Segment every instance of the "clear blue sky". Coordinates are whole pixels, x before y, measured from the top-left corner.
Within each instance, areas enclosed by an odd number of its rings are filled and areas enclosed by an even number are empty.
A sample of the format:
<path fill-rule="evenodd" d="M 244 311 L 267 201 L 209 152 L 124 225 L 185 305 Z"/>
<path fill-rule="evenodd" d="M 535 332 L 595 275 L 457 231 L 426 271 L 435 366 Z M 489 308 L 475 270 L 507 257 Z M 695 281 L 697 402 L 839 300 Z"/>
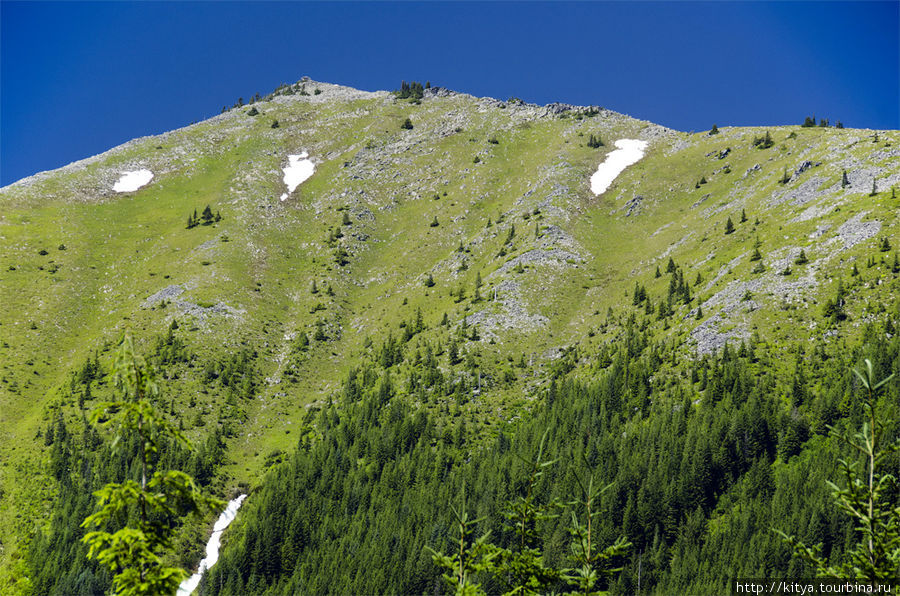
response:
<path fill-rule="evenodd" d="M 710 126 L 800 123 L 807 114 L 839 120 L 855 128 L 900 128 L 900 3 L 894 2 L 491 2 L 310 3 L 170 2 L 0 2 L 0 184 L 5 185 L 22 177 L 104 151 L 131 138 L 163 132 L 217 114 L 223 106 L 305 76 L 368 90 L 398 88 L 401 79 L 425 81 L 480 96 L 517 97 L 540 104 L 556 101 L 598 105 L 682 130 L 703 130 Z"/>

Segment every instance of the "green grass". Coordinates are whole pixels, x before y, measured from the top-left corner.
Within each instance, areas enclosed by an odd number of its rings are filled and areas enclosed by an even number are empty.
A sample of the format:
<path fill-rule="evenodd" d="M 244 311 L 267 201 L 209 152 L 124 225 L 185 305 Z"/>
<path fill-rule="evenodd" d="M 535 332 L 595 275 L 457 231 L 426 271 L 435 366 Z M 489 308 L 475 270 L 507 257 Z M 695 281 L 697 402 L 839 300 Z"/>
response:
<path fill-rule="evenodd" d="M 887 191 L 869 198 L 868 189 L 834 193 L 805 205 L 768 205 L 772 196 L 786 189 L 777 179 L 806 160 L 823 162 L 786 185 L 790 189 L 817 175 L 838 186 L 844 159 L 898 174 L 896 158 L 875 159 L 875 152 L 900 143 L 897 132 L 881 132 L 878 145 L 864 131 L 772 126 L 775 147 L 759 151 L 750 144 L 765 128 L 721 128 L 720 135 L 674 133 L 654 139 L 644 159 L 627 169 L 601 198 L 590 194 L 588 179 L 618 138 L 635 138 L 648 124 L 627 118 L 537 117 L 517 108 L 483 109 L 473 97 L 457 96 L 413 105 L 387 98 L 311 104 L 296 95 L 293 102 L 264 103 L 255 119 L 239 111 L 157 138 L 145 139 L 74 172 L 57 172 L 30 187 L 6 188 L 0 196 L 0 357 L 0 480 L 7 497 L 0 506 L 0 540 L 14 545 L 46 518 L 53 491 L 40 470 L 43 443 L 35 438 L 78 365 L 129 327 L 145 347 L 176 318 L 200 360 L 246 345 L 258 350 L 262 383 L 237 436 L 231 439 L 222 483 L 259 482 L 267 454 L 296 446 L 310 405 L 327 401 L 349 369 L 385 337 L 420 308 L 428 329 L 420 339 L 434 343 L 449 333 L 437 325 L 444 312 L 453 324 L 491 305 L 471 302 L 476 271 L 484 279 L 483 296 L 508 278 L 520 284 L 525 311 L 549 318 L 549 325 L 529 331 L 497 331 L 498 343 L 479 342 L 483 361 L 493 367 L 524 354 L 546 368 L 550 349 L 577 343 L 600 344 L 607 310 L 629 313 L 635 280 L 645 285 L 655 303 L 665 294 L 669 276 L 653 279 L 656 266 L 665 269 L 667 248 L 691 284 L 699 271 L 705 281 L 691 293 L 706 300 L 732 281 L 754 278 L 747 256 L 711 288 L 705 288 L 725 264 L 750 251 L 757 236 L 770 274 L 769 255 L 787 247 L 804 247 L 812 263 L 794 267 L 794 277 L 815 263 L 819 287 L 806 291 L 810 308 L 783 312 L 776 297 L 756 295 L 760 308 L 752 312 L 736 311 L 722 331 L 761 332 L 777 341 L 806 333 L 812 320 L 822 333 L 821 306 L 840 274 L 847 282 L 854 258 L 866 283 L 851 286 L 848 308 L 855 321 L 888 295 L 887 285 L 867 285 L 894 276 L 883 267 L 863 267 L 883 235 L 900 249 L 896 202 Z M 524 273 L 494 274 L 505 262 L 542 244 L 534 235 L 535 222 L 562 229 L 584 261 L 559 267 L 526 266 Z M 507 416 L 523 408 L 536 389 L 523 374 L 516 383 L 461 407 L 466 415 L 496 429 L 498 407 Z M 290 333 L 312 333 L 320 317 L 333 333 L 330 342 L 314 342 L 296 383 L 279 382 Z M 825 261 L 827 241 L 841 224 L 861 210 L 883 225 L 877 235 Z M 213 424 L 222 399 L 189 376 L 171 385 L 180 417 L 194 418 L 187 397 L 194 394 L 205 421 Z M 138 162 L 159 174 L 148 187 L 123 195 L 104 194 L 101 181 Z M 286 155 L 304 150 L 317 161 L 316 174 L 281 204 Z M 242 314 L 191 321 L 178 311 L 178 300 L 206 306 L 224 303 Z M 683 344 L 698 322 L 681 306 L 667 330 L 654 321 L 656 332 Z M 339 268 L 325 242 L 329 228 L 342 228 L 350 263 Z M 184 229 L 187 216 L 208 204 L 224 216 L 217 225 Z M 147 296 L 176 283 L 186 291 L 165 308 L 143 308 Z M 640 212 L 627 218 L 621 207 L 636 194 L 645 197 Z M 791 224 L 804 210 L 821 203 L 829 208 L 819 217 Z M 0 557 L 0 567 L 12 570 L 21 547 L 11 546 Z M 505 257 L 498 256 L 511 224 L 517 234 Z M 457 271 L 457 246 L 463 241 L 468 270 Z M 449 293 L 463 283 L 469 299 L 457 304 Z M 599 133 L 606 145 L 596 150 L 586 146 L 588 135 Z M 808 236 L 825 223 L 833 228 L 817 241 Z M 721 232 L 729 215 L 738 229 L 728 237 Z M 351 225 L 340 226 L 344 206 L 350 207 Z M 422 282 L 430 271 L 437 285 L 426 289 Z M 413 120 L 414 130 L 399 129 L 406 116 Z M 757 163 L 762 169 L 742 180 L 745 171 Z M 722 161 L 716 155 L 727 146 L 732 152 Z M 718 311 L 704 306 L 705 320 Z M 364 208 L 374 219 L 355 217 Z M 314 278 L 320 294 L 308 291 Z M 744 208 L 749 221 L 737 223 Z M 709 183 L 694 188 L 702 175 Z M 326 310 L 310 312 L 321 301 Z"/>

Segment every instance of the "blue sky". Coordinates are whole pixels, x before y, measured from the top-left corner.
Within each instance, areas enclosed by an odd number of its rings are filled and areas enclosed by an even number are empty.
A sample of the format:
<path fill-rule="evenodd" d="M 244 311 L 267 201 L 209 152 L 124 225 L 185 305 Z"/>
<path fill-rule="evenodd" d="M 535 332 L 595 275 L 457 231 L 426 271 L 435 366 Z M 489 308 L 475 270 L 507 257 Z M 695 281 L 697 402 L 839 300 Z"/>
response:
<path fill-rule="evenodd" d="M 223 106 L 305 76 L 368 90 L 399 88 L 401 79 L 425 81 L 480 96 L 515 97 L 541 104 L 554 101 L 598 105 L 682 130 L 702 130 L 712 126 L 798 123 L 811 114 L 863 128 L 900 128 L 900 1 L 885 2 L 398 2 L 267 3 L 217 2 L 0 2 L 0 185 L 95 154 L 135 137 L 163 132 L 217 114 Z"/>

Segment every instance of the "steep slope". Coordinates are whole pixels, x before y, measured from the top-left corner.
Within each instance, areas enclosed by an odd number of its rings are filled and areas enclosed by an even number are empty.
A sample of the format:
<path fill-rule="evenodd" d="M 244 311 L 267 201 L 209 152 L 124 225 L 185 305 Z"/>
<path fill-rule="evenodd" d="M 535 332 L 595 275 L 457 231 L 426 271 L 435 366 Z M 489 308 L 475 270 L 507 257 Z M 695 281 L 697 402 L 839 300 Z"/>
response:
<path fill-rule="evenodd" d="M 441 363 L 442 373 L 477 385 L 477 397 L 461 405 L 463 416 L 484 428 L 520 416 L 543 393 L 548 372 L 572 344 L 592 350 L 606 342 L 610 312 L 628 311 L 638 301 L 656 338 L 672 341 L 684 355 L 709 352 L 759 333 L 771 343 L 837 333 L 822 315 L 822 305 L 835 297 L 839 278 L 850 319 L 840 327 L 841 338 L 849 339 L 897 292 L 894 249 L 900 203 L 891 190 L 900 183 L 900 133 L 791 126 L 721 129 L 718 134 L 678 132 L 602 109 L 501 102 L 431 88 L 420 102 L 305 80 L 268 99 L 170 133 L 131 141 L 102 155 L 18 182 L 0 191 L 0 354 L 0 534 L 3 568 L 15 569 L 25 537 L 48 521 L 56 488 L 40 470 L 47 458 L 41 432 L 61 409 L 74 422 L 85 397 L 75 375 L 127 327 L 149 351 L 175 320 L 194 357 L 167 366 L 171 413 L 183 421 L 189 435 L 202 441 L 211 427 L 227 429 L 227 454 L 215 490 L 260 482 L 262 472 L 310 430 L 310 413 L 336 395 L 352 366 L 377 356 L 380 345 L 413 329 L 416 350 L 447 345 L 462 326 L 475 329 L 462 352 L 478 361 L 463 372 Z M 590 177 L 621 138 L 646 141 L 645 156 L 625 169 L 600 197 L 591 192 Z M 307 152 L 315 167 L 313 175 L 282 200 L 289 157 Z M 223 358 L 247 353 L 253 373 L 235 386 L 222 382 Z M 131 193 L 113 190 L 123 173 L 152 171 L 150 181 Z M 208 204 L 221 220 L 186 227 Z M 683 273 L 679 284 L 666 271 L 670 258 Z M 651 299 L 633 300 L 637 283 Z M 603 140 L 600 147 L 587 146 L 592 136 Z M 109 390 L 98 381 L 93 397 Z M 529 374 L 511 372 L 520 361 Z M 658 317 L 661 302 L 672 314 Z M 809 262 L 796 264 L 801 249 Z"/>

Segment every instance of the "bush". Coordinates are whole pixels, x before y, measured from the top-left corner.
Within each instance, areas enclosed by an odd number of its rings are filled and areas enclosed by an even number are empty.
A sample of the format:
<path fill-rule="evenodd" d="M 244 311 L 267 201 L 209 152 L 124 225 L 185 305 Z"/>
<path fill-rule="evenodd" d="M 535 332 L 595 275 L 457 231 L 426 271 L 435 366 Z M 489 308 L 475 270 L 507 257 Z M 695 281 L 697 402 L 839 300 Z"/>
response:
<path fill-rule="evenodd" d="M 410 130 L 413 129 L 413 125 L 410 119 L 410 118 L 407 117 L 401 126 L 402 129 Z"/>
<path fill-rule="evenodd" d="M 259 114 L 259 112 L 255 106 L 253 106 L 247 113 L 248 116 L 255 116 Z"/>

